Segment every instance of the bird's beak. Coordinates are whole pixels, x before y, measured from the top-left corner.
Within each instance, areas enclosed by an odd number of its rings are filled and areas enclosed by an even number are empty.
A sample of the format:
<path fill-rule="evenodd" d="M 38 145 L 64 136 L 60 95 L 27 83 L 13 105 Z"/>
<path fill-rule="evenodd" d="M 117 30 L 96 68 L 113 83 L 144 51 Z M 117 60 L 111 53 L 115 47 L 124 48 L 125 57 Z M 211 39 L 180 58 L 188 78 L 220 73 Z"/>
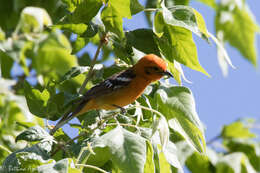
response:
<path fill-rule="evenodd" d="M 166 70 L 166 71 L 163 72 L 163 75 L 165 75 L 169 77 L 173 77 L 172 73 L 170 73 L 170 72 Z"/>

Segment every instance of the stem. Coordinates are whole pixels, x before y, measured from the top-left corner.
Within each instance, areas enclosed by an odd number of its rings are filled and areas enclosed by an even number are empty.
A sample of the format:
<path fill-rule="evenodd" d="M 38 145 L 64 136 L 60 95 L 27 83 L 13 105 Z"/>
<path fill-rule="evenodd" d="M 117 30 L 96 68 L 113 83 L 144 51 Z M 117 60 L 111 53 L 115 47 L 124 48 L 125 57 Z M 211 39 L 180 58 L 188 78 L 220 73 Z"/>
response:
<path fill-rule="evenodd" d="M 98 167 L 92 165 L 80 164 L 75 164 L 75 166 L 80 166 L 93 169 L 97 170 L 103 173 L 109 173 L 104 170 Z"/>
<path fill-rule="evenodd" d="M 82 94 L 83 94 L 83 92 L 88 82 L 92 76 L 93 70 L 95 64 L 99 54 L 102 47 L 105 42 L 104 39 L 106 36 L 103 36 L 105 37 L 101 39 L 95 54 L 93 59 L 91 63 L 89 71 L 81 87 L 80 88 L 79 93 Z"/>
<path fill-rule="evenodd" d="M 163 114 L 162 114 L 158 111 L 151 108 L 150 108 L 143 106 L 139 105 L 135 105 L 135 106 L 128 109 L 128 110 L 136 108 L 136 107 L 139 108 L 146 110 L 148 110 L 157 114 L 160 116 L 164 117 Z"/>
<path fill-rule="evenodd" d="M 149 12 L 154 12 L 158 10 L 159 9 L 153 8 L 147 8 L 142 11 Z"/>
<path fill-rule="evenodd" d="M 128 127 L 132 127 L 138 129 L 138 126 L 133 125 L 131 124 L 119 123 L 120 124 L 119 125 Z M 113 126 L 118 125 L 118 123 L 109 123 L 110 124 L 106 124 L 106 126 Z"/>
<path fill-rule="evenodd" d="M 62 147 L 67 145 L 68 144 L 81 137 L 87 135 L 86 131 L 85 133 L 82 133 L 66 142 L 64 145 L 60 145 L 51 155 L 51 157 L 55 155 Z M 102 120 L 100 120 L 100 124 L 94 128 L 88 133 L 91 133 L 95 131 L 95 130 L 99 128 L 109 119 L 113 117 L 119 113 L 116 113 L 118 112 L 114 113 L 106 117 Z"/>

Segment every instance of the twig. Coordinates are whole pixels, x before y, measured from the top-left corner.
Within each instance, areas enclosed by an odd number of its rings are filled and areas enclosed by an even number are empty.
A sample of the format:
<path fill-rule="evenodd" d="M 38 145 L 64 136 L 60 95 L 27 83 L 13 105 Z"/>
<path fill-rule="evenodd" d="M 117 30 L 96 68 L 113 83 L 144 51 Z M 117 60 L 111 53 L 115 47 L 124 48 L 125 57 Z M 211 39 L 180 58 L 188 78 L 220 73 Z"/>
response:
<path fill-rule="evenodd" d="M 88 82 L 92 76 L 93 70 L 95 64 L 101 49 L 104 43 L 105 45 L 106 41 L 106 35 L 104 35 L 103 38 L 101 38 L 100 42 L 97 49 L 93 59 L 91 63 L 89 71 L 83 83 L 80 88 L 79 93 L 82 94 L 83 94 L 83 92 Z"/>
<path fill-rule="evenodd" d="M 75 140 L 79 138 L 88 134 L 88 133 L 85 132 L 86 133 L 82 133 L 66 142 L 65 144 L 59 146 L 51 155 L 52 156 L 54 156 L 62 147 L 67 145 L 68 144 L 69 144 Z M 118 114 L 117 112 L 115 113 L 114 113 L 106 117 L 102 120 L 99 121 L 100 124 L 94 128 L 90 130 L 92 131 L 88 132 L 90 133 L 92 133 L 99 128 L 108 120 Z"/>
<path fill-rule="evenodd" d="M 142 11 L 149 12 L 154 12 L 158 10 L 159 9 L 151 8 L 147 8 Z"/>
<path fill-rule="evenodd" d="M 119 122 L 119 125 L 128 127 L 132 127 L 138 129 L 138 126 L 130 124 L 120 123 Z M 108 123 L 110 124 L 106 124 L 106 126 L 114 126 L 118 125 L 118 123 Z"/>
<path fill-rule="evenodd" d="M 211 144 L 217 140 L 221 138 L 221 135 L 218 135 L 214 137 L 207 142 L 206 141 L 206 145 L 210 145 Z"/>
<path fill-rule="evenodd" d="M 75 166 L 80 166 L 88 168 L 91 168 L 99 171 L 103 173 L 108 173 L 108 172 L 98 167 L 92 165 L 80 164 L 75 164 Z"/>

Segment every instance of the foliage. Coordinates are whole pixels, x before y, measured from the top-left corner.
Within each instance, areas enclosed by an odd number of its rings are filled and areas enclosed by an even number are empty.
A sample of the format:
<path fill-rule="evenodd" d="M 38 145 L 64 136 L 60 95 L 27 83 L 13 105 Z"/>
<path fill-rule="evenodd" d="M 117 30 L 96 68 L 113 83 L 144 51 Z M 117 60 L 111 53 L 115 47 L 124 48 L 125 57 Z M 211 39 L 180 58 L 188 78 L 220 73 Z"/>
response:
<path fill-rule="evenodd" d="M 238 49 L 245 58 L 254 65 L 258 64 L 256 59 L 255 36 L 259 29 L 245 1 L 230 1 L 198 0 L 215 10 L 216 15 L 215 20 L 216 38 L 208 32 L 203 17 L 197 10 L 189 6 L 189 0 L 147 0 L 145 6 L 134 0 L 49 0 L 41 1 L 12 0 L 1 1 L 0 10 L 0 138 L 0 172 L 132 172 L 183 172 L 184 164 L 192 172 L 260 172 L 260 144 L 254 139 L 256 135 L 249 130 L 248 121 L 240 121 L 224 126 L 217 139 L 221 138 L 224 151 L 216 151 L 209 146 L 211 142 L 206 145 L 203 126 L 196 111 L 195 101 L 191 90 L 181 85 L 182 79 L 186 80 L 182 69 L 182 65 L 210 76 L 206 70 L 199 63 L 196 46 L 192 33 L 208 42 L 212 39 L 218 47 L 220 65 L 224 73 L 227 74 L 227 65 L 233 66 L 223 46 L 226 41 Z M 70 124 L 70 128 L 78 129 L 78 135 L 72 138 L 60 128 L 52 137 L 48 132 L 48 120 L 56 120 L 74 108 L 81 96 L 82 92 L 87 90 L 107 77 L 129 67 L 145 54 L 154 53 L 163 58 L 168 64 L 168 68 L 172 73 L 179 86 L 173 86 L 168 79 L 162 80 L 149 86 L 144 93 L 137 101 L 126 108 L 127 112 L 123 114 L 119 111 L 90 111 L 78 118 L 79 124 Z M 150 26 L 129 31 L 124 30 L 124 18 L 131 19 L 133 15 L 144 13 Z M 93 48 L 84 52 L 86 45 L 91 45 L 97 48 L 96 56 L 92 58 Z M 19 75 L 12 72 L 18 71 Z M 108 66 L 102 64 L 113 64 Z"/>

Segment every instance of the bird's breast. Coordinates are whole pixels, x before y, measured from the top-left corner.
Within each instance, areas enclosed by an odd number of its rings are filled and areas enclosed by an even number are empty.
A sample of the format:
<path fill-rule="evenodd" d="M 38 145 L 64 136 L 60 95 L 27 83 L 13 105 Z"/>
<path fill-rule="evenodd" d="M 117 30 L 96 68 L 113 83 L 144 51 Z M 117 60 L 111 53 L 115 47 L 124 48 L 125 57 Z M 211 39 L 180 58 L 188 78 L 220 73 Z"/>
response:
<path fill-rule="evenodd" d="M 140 77 L 135 77 L 128 85 L 113 92 L 112 93 L 105 96 L 99 101 L 98 101 L 103 110 L 104 109 L 108 109 L 107 110 L 111 109 L 115 109 L 116 108 L 111 105 L 116 105 L 122 107 L 132 103 L 133 102 L 142 94 L 144 90 L 150 83 L 149 81 L 144 79 Z"/>

